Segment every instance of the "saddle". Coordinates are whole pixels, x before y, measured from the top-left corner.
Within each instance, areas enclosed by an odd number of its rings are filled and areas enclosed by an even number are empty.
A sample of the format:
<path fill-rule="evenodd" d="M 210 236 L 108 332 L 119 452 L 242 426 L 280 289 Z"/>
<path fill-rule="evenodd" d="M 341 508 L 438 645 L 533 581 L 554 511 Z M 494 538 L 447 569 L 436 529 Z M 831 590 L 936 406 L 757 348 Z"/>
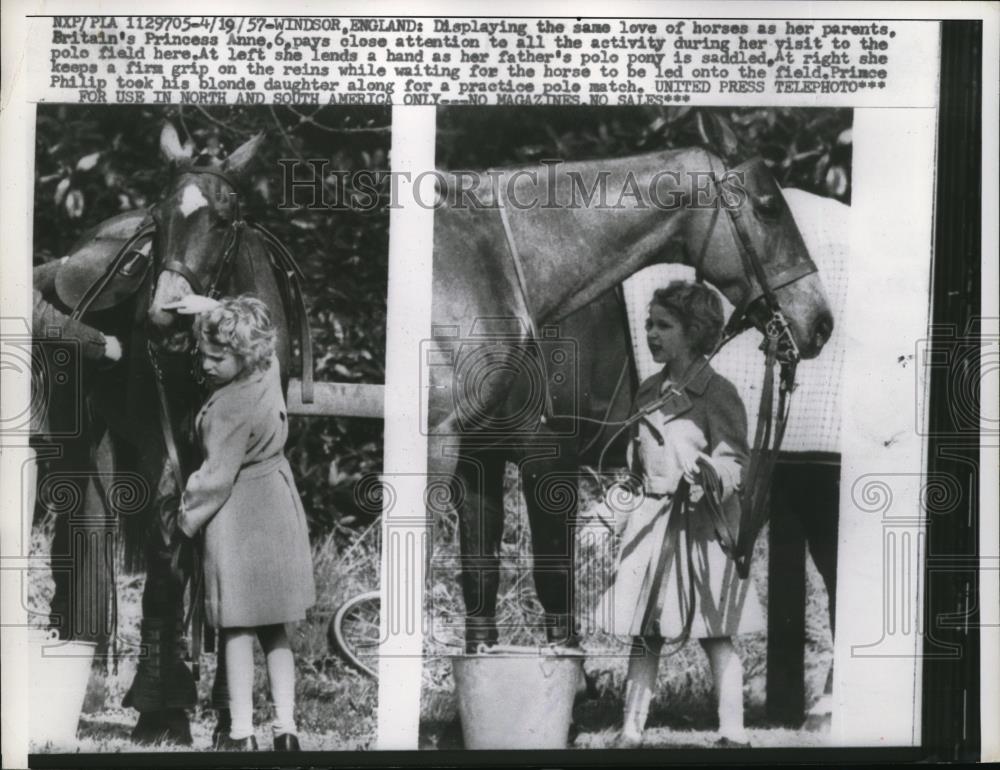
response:
<path fill-rule="evenodd" d="M 69 250 L 70 257 L 60 266 L 55 279 L 55 288 L 59 299 L 66 307 L 75 308 L 88 291 L 106 272 L 123 247 L 140 229 L 151 221 L 148 211 L 141 209 L 122 213 L 105 221 L 85 232 Z M 143 283 L 152 266 L 151 251 L 152 236 L 137 241 L 104 287 L 89 306 L 89 311 L 98 311 L 117 306 L 134 295 Z"/>

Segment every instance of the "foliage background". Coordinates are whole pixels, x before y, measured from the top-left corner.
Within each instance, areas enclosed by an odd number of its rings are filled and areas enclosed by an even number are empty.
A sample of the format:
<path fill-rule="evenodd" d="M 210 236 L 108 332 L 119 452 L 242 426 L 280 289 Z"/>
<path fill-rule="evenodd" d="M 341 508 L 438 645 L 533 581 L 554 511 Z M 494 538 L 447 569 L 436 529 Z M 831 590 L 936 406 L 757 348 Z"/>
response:
<path fill-rule="evenodd" d="M 223 157 L 260 131 L 268 136 L 251 170 L 251 180 L 240 197 L 245 215 L 269 227 L 287 246 L 304 271 L 318 380 L 364 383 L 384 382 L 388 245 L 388 199 L 379 198 L 371 207 L 304 207 L 308 200 L 301 191 L 286 201 L 279 159 L 326 159 L 328 172 L 364 170 L 383 172 L 389 168 L 390 110 L 383 107 L 328 107 L 306 113 L 283 107 L 172 108 L 117 106 L 38 105 L 35 145 L 34 264 L 62 256 L 82 232 L 114 214 L 156 203 L 168 182 L 168 168 L 159 151 L 159 135 L 165 120 L 173 121 L 182 141 L 191 138 L 197 151 Z M 340 546 L 378 513 L 355 501 L 354 488 L 361 476 L 382 470 L 382 421 L 340 418 L 293 418 L 287 452 L 303 497 L 314 540 L 333 532 Z M 332 204 L 347 191 L 330 177 L 323 203 Z M 312 167 L 296 168 L 296 179 L 311 178 Z"/>
<path fill-rule="evenodd" d="M 852 109 L 836 108 L 705 108 L 683 106 L 675 107 L 571 107 L 491 108 L 446 107 L 437 110 L 437 166 L 451 170 L 538 163 L 543 159 L 577 160 L 614 157 L 699 145 L 713 150 L 732 166 L 759 155 L 764 158 L 779 183 L 850 203 Z"/>
<path fill-rule="evenodd" d="M 437 165 L 448 170 L 530 165 L 549 159 L 572 161 L 617 157 L 696 146 L 712 149 L 730 166 L 761 155 L 780 184 L 851 203 L 852 109 L 592 107 L 473 108 L 448 107 L 437 110 Z M 458 579 L 457 516 L 441 516 L 435 521 L 432 581 L 425 603 L 433 631 L 425 640 L 421 720 L 422 748 L 457 748 L 462 746 L 449 654 L 460 652 L 464 611 Z M 661 666 L 645 746 L 712 746 L 716 715 L 707 660 L 697 644 L 688 644 Z M 533 646 L 546 643 L 534 623 L 542 615 L 527 562 L 531 553 L 530 533 L 515 469 L 508 464 L 505 492 L 498 621 L 502 643 Z M 627 663 L 620 646 L 601 633 L 584 638 L 591 692 L 575 704 L 573 719 L 579 731 L 573 747 L 612 747 L 621 721 L 623 684 Z M 784 729 L 768 721 L 764 710 L 767 652 L 766 635 L 754 634 L 736 638 L 743 666 L 747 723 L 755 746 L 817 745 L 824 737 L 805 731 Z M 833 656 L 825 586 L 810 559 L 807 572 L 806 687 L 807 704 L 822 693 Z M 579 611 L 586 613 L 607 586 L 606 555 L 583 536 L 576 553 Z M 766 526 L 756 544 L 751 577 L 767 612 L 769 534 Z M 593 484 L 580 484 L 580 522 L 590 521 L 601 507 Z"/>

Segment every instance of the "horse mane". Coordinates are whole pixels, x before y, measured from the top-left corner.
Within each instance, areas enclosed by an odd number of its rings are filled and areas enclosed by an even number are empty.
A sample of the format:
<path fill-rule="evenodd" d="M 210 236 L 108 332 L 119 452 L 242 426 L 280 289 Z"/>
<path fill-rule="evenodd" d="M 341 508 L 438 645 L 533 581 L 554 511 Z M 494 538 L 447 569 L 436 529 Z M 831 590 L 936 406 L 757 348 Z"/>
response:
<path fill-rule="evenodd" d="M 469 171 L 455 172 L 444 170 L 438 170 L 435 177 L 442 185 L 439 193 L 446 201 L 450 201 L 450 195 L 457 193 L 464 193 L 473 195 L 487 207 L 496 206 L 494 175 L 498 175 L 502 178 L 520 171 L 534 171 L 539 175 L 539 179 L 545 179 L 550 172 L 549 168 L 555 164 L 548 163 L 535 163 L 498 166 L 487 170 L 473 171 L 473 187 L 463 187 L 462 180 L 469 178 Z M 610 170 L 629 169 L 659 160 L 666 168 L 678 157 L 691 152 L 704 152 L 710 157 L 715 157 L 700 148 L 686 148 L 681 149 L 660 150 L 652 152 L 612 158 L 598 158 L 569 161 L 558 160 L 557 172 L 564 174 L 570 174 L 587 170 L 592 170 L 595 164 L 600 164 L 600 168 Z"/>

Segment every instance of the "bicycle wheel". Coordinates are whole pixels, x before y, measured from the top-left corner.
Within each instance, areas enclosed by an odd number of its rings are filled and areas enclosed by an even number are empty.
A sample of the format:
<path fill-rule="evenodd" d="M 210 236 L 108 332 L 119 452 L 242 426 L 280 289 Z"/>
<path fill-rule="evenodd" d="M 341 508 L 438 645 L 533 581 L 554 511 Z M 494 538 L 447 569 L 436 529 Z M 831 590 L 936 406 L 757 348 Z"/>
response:
<path fill-rule="evenodd" d="M 380 601 L 379 590 L 363 593 L 351 598 L 337 609 L 328 629 L 328 638 L 332 651 L 346 663 L 358 671 L 373 678 L 377 678 L 378 645 L 380 640 L 379 625 Z"/>

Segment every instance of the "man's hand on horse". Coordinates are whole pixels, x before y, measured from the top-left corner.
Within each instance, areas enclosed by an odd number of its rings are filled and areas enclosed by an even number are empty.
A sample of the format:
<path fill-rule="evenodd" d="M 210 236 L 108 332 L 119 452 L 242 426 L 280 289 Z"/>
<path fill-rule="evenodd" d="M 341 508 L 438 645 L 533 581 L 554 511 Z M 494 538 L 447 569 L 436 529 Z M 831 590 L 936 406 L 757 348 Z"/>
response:
<path fill-rule="evenodd" d="M 174 310 L 180 314 L 185 315 L 193 315 L 202 313 L 216 308 L 220 303 L 216 300 L 202 295 L 190 294 L 178 300 L 163 304 L 162 307 L 165 310 Z"/>
<path fill-rule="evenodd" d="M 104 339 L 104 350 L 103 357 L 109 361 L 116 362 L 120 360 L 123 354 L 121 342 L 117 337 L 109 335 L 103 335 Z"/>

